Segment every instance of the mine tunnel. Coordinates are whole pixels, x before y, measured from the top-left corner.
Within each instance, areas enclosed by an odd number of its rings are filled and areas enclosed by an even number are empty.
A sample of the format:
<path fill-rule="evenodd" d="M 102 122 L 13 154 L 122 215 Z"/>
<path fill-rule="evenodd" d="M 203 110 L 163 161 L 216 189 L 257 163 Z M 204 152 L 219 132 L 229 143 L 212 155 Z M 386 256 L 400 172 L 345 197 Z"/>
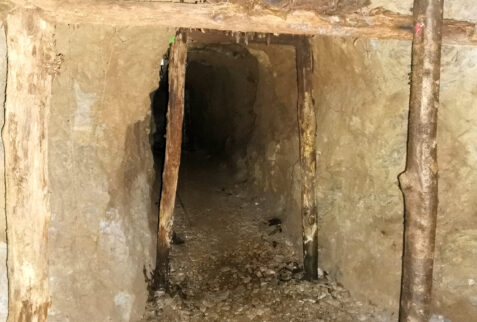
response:
<path fill-rule="evenodd" d="M 295 174 L 298 170 L 297 83 L 295 48 L 291 45 L 195 43 L 188 47 L 185 80 L 181 156 L 171 241 L 169 285 L 152 297 L 159 303 L 165 299 L 160 296 L 171 296 L 177 300 L 192 299 L 230 306 L 235 295 L 240 298 L 236 304 L 245 307 L 253 301 L 261 301 L 273 293 L 273 283 L 299 282 L 303 279 L 300 210 L 297 200 L 285 197 L 291 189 L 298 190 Z M 158 174 L 164 169 L 167 98 L 169 86 L 167 68 L 170 62 L 166 55 L 159 89 L 152 96 L 152 111 L 155 121 L 151 144 Z M 169 316 L 165 308 L 163 319 L 173 319 L 182 314 L 200 315 L 202 311 L 176 312 Z M 224 312 L 219 305 L 215 314 L 222 316 Z M 158 186 L 162 186 L 162 178 L 158 176 Z M 246 295 L 251 291 L 259 293 L 253 296 Z"/>
<path fill-rule="evenodd" d="M 471 0 L 443 1 L 414 0 L 413 16 L 409 11 L 413 1 L 233 1 L 229 2 L 85 1 L 81 3 L 69 1 L 8 1 L 0 7 L 0 102 L 2 130 L 0 152 L 0 263 L 0 321 L 102 322 L 211 321 L 370 321 L 469 322 L 477 315 L 477 247 L 476 208 L 477 72 L 476 7 Z"/>

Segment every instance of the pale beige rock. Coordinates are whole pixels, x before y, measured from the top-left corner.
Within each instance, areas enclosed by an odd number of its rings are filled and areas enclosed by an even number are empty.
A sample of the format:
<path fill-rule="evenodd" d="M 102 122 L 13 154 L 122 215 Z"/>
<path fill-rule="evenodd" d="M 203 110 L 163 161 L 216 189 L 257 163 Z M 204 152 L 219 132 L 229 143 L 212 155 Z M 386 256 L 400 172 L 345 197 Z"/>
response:
<path fill-rule="evenodd" d="M 259 63 L 259 80 L 257 90 L 257 97 L 254 107 L 254 111 L 257 116 L 251 139 L 247 148 L 247 162 L 250 166 L 249 174 L 257 186 L 260 193 L 273 196 L 277 201 L 272 207 L 278 216 L 282 218 L 286 232 L 292 240 L 298 255 L 302 252 L 300 205 L 300 171 L 298 141 L 297 104 L 297 84 L 295 50 L 293 46 L 263 45 L 250 45 L 248 49 L 257 59 Z"/>
<path fill-rule="evenodd" d="M 403 207 L 396 176 L 404 169 L 409 84 L 410 44 L 406 42 L 388 41 L 374 41 L 322 38 L 315 41 L 316 62 L 315 97 L 317 101 L 320 157 L 318 175 L 321 233 L 320 246 L 321 264 L 357 296 L 361 296 L 395 311 L 398 305 L 401 262 Z M 475 271 L 472 267 L 475 262 L 475 202 L 474 194 L 477 178 L 473 170 L 476 156 L 474 147 L 477 134 L 474 109 L 476 83 L 474 78 L 477 53 L 474 49 L 444 47 L 442 60 L 441 103 L 438 128 L 438 154 L 440 169 L 439 196 L 440 201 L 437 234 L 434 298 L 434 313 L 441 314 L 454 321 L 463 321 L 477 314 L 475 303 L 477 291 L 468 281 L 473 279 Z"/>
<path fill-rule="evenodd" d="M 160 61 L 175 30 L 156 28 L 125 28 L 117 29 L 110 27 L 57 25 L 57 50 L 65 60 L 53 84 L 52 112 L 49 125 L 51 199 L 52 217 L 49 238 L 50 283 L 52 300 L 49 321 L 134 321 L 143 313 L 147 295 L 143 267 L 150 272 L 155 260 L 155 235 L 157 227 L 157 191 L 153 190 L 154 170 L 149 140 L 150 118 L 150 95 L 158 86 Z"/>
<path fill-rule="evenodd" d="M 477 317 L 477 289 L 472 282 L 477 276 L 475 268 L 477 261 L 477 223 L 475 219 L 477 212 L 477 200 L 474 195 L 477 188 L 477 174 L 476 170 L 477 154 L 476 146 L 477 138 L 477 107 L 475 103 L 477 99 L 477 81 L 474 76 L 477 71 L 477 50 L 472 48 L 460 48 L 444 47 L 442 59 L 441 102 L 439 112 L 438 135 L 438 157 L 440 178 L 439 185 L 439 204 L 437 228 L 435 273 L 434 275 L 435 313 L 441 314 L 453 321 L 468 321 L 470 317 Z"/>
<path fill-rule="evenodd" d="M 351 290 L 354 296 L 375 303 L 397 313 L 400 288 L 403 218 L 402 196 L 398 186 L 397 175 L 404 170 L 409 97 L 410 43 L 405 41 L 385 41 L 359 40 L 322 37 L 314 39 L 315 64 L 314 95 L 318 118 L 318 185 L 320 266 Z M 474 264 L 477 260 L 475 250 L 476 231 L 475 220 L 476 201 L 474 197 L 477 181 L 474 166 L 477 156 L 474 146 L 477 139 L 475 100 L 477 50 L 470 48 L 444 47 L 443 56 L 441 90 L 441 108 L 439 112 L 438 147 L 440 170 L 440 204 L 438 221 L 433 313 L 440 314 L 454 321 L 465 321 L 476 314 L 477 291 Z M 252 137 L 247 151 L 249 172 L 262 192 L 270 192 L 277 198 L 278 212 L 283 218 L 285 229 L 296 238 L 297 252 L 301 236 L 298 215 L 299 196 L 296 192 L 299 177 L 295 163 L 298 152 L 285 144 L 296 139 L 296 103 L 287 99 L 296 77 L 291 75 L 293 59 L 287 65 L 278 59 L 278 54 L 268 54 L 249 46 L 259 62 L 260 75 L 255 112 L 257 116 Z M 276 87 L 288 109 L 281 109 L 281 105 L 271 98 L 273 91 L 260 91 L 261 85 L 265 89 Z M 265 85 L 273 74 L 278 76 L 277 83 L 269 87 Z M 278 79 L 287 74 L 289 79 L 285 87 L 280 87 Z M 271 69 L 269 79 L 264 71 Z M 289 67 L 280 71 L 282 63 Z M 273 52 L 273 46 L 269 46 L 267 52 Z"/>
<path fill-rule="evenodd" d="M 318 149 L 320 153 L 318 164 L 318 201 L 320 221 L 319 232 L 320 265 L 351 290 L 355 296 L 369 299 L 397 312 L 400 285 L 403 219 L 403 209 L 402 196 L 397 183 L 397 175 L 404 170 L 409 92 L 408 75 L 410 68 L 410 43 L 395 41 L 377 41 L 344 39 L 318 38 L 314 42 L 315 56 L 315 94 L 318 122 Z"/>
<path fill-rule="evenodd" d="M 467 21 L 477 21 L 477 6 L 475 6 L 475 2 L 472 0 L 449 0 L 444 2 L 444 17 L 448 19 L 462 20 Z M 378 8 L 382 8 L 403 14 L 412 14 L 413 0 L 403 0 L 399 1 L 383 0 L 371 0 L 371 4 L 367 7 L 371 9 Z"/>

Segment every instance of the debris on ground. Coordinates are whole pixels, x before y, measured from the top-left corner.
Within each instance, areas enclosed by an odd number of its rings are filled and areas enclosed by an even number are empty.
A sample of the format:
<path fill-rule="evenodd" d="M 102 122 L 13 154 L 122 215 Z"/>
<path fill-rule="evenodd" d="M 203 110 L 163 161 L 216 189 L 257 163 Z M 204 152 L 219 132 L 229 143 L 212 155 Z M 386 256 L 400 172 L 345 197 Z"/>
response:
<path fill-rule="evenodd" d="M 250 190 L 242 185 L 226 185 L 218 174 L 215 179 L 205 172 L 191 170 L 187 167 L 182 174 L 179 189 L 181 203 L 176 206 L 174 229 L 186 242 L 171 248 L 171 286 L 169 292 L 157 291 L 147 305 L 147 310 L 142 322 L 161 321 L 363 321 L 394 321 L 398 319 L 374 307 L 352 299 L 348 291 L 339 285 L 320 269 L 321 280 L 314 282 L 302 281 L 303 273 L 298 254 L 281 229 L 282 221 L 268 213 L 264 202 L 256 202 L 244 192 Z M 263 218 L 273 218 L 268 221 Z"/>

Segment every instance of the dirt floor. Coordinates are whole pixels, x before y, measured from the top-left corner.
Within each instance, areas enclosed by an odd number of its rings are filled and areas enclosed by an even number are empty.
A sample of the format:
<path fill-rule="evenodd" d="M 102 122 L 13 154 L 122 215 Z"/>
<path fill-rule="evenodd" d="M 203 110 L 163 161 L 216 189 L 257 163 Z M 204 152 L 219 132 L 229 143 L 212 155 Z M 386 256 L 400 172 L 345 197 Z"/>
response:
<path fill-rule="evenodd" d="M 385 321 L 395 321 L 397 317 L 392 317 L 370 305 L 353 300 L 348 291 L 330 279 L 321 271 L 322 278 L 317 282 L 302 281 L 302 272 L 298 264 L 299 258 L 286 238 L 279 219 L 269 212 L 266 201 L 253 195 L 247 183 L 232 184 L 231 176 L 225 165 L 214 161 L 203 154 L 183 156 L 175 215 L 174 228 L 176 236 L 171 253 L 171 279 L 173 285 L 170 292 L 156 291 L 154 297 L 147 305 L 147 310 L 142 321 Z"/>

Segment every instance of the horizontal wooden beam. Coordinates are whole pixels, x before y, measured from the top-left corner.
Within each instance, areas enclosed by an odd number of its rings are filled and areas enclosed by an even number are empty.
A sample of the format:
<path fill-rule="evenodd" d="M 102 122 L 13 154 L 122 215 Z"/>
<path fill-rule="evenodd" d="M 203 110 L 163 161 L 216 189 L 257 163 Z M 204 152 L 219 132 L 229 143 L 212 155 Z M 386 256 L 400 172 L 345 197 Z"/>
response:
<path fill-rule="evenodd" d="M 260 33 L 252 33 L 232 32 L 215 30 L 205 29 L 186 29 L 182 31 L 187 35 L 188 43 L 191 44 L 197 43 L 198 44 L 246 44 L 250 43 L 261 44 L 274 44 L 295 46 L 302 36 L 283 34 L 279 35 Z"/>
<path fill-rule="evenodd" d="M 202 28 L 246 32 L 285 34 L 345 36 L 376 39 L 395 39 L 412 40 L 413 22 L 411 15 L 402 15 L 382 10 L 373 10 L 365 14 L 358 13 L 330 16 L 307 10 L 282 11 L 260 7 L 248 8 L 233 3 L 222 3 L 212 4 L 206 3 L 198 4 L 162 2 L 114 1 L 102 1 L 86 0 L 69 2 L 50 0 L 10 0 L 18 6 L 35 6 L 42 9 L 46 15 L 59 22 L 74 24 L 99 24 L 119 26 L 144 26 L 149 25 L 185 28 Z M 445 44 L 477 45 L 476 23 L 451 20 L 445 20 L 443 28 L 443 40 Z"/>

